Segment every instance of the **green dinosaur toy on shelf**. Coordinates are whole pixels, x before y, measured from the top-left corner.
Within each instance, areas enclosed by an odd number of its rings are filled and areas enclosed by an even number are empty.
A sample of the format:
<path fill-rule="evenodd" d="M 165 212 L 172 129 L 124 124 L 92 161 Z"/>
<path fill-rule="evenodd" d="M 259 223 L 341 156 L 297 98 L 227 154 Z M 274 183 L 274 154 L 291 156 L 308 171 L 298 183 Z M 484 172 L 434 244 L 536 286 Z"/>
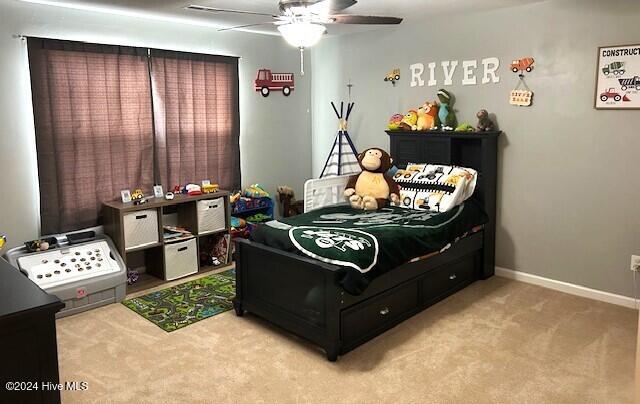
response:
<path fill-rule="evenodd" d="M 448 91 L 444 89 L 440 89 L 437 94 L 440 104 L 438 114 L 441 124 L 441 129 L 444 131 L 450 131 L 454 130 L 457 126 L 457 119 L 455 113 L 453 109 L 454 99 L 452 95 Z"/>

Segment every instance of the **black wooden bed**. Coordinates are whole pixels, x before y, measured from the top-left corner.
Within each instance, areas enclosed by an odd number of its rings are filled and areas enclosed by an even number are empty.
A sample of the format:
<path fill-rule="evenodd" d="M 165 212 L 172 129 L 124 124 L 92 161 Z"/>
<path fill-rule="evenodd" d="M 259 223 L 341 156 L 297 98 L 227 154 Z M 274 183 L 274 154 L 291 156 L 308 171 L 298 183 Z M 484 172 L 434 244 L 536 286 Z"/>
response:
<path fill-rule="evenodd" d="M 407 263 L 374 279 L 361 295 L 355 296 L 345 292 L 338 282 L 341 267 L 270 247 L 260 243 L 247 240 L 236 240 L 236 266 L 237 294 L 234 300 L 235 313 L 239 316 L 248 311 L 269 321 L 322 347 L 330 361 L 362 344 L 424 309 L 480 279 L 486 279 L 494 274 L 497 147 L 498 132 L 471 133 L 433 132 L 426 133 L 406 132 L 389 132 L 391 155 L 399 167 L 410 162 L 424 162 L 464 166 L 476 169 L 480 173 L 473 198 L 481 203 L 489 218 L 482 230 L 463 238 L 448 249 L 427 259 Z"/>

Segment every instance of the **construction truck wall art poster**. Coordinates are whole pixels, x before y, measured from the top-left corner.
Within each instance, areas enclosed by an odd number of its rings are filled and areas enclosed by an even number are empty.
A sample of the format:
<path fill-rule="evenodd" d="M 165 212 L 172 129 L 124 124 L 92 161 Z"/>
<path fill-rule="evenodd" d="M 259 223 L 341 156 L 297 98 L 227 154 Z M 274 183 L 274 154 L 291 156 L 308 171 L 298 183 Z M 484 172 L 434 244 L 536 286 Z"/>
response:
<path fill-rule="evenodd" d="M 640 44 L 636 45 L 626 45 L 620 46 L 600 47 L 598 51 L 598 60 L 596 76 L 595 103 L 595 109 L 640 109 Z"/>

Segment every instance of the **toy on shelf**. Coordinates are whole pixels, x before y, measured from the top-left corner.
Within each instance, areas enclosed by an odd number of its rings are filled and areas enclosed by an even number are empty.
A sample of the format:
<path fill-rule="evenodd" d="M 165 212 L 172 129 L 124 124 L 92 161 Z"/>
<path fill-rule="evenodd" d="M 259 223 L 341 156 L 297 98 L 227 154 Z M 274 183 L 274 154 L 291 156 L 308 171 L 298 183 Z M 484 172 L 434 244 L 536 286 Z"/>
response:
<path fill-rule="evenodd" d="M 200 250 L 200 265 L 203 267 L 209 266 L 214 267 L 227 264 L 229 255 L 230 236 L 227 234 L 222 235 L 216 235 L 203 240 Z"/>
<path fill-rule="evenodd" d="M 463 124 L 459 124 L 455 129 L 456 132 L 471 132 L 475 131 L 475 129 L 471 124 L 467 123 L 461 123 Z"/>
<path fill-rule="evenodd" d="M 400 129 L 407 131 L 411 131 L 413 127 L 417 124 L 418 114 L 417 110 L 412 109 L 407 112 L 407 113 L 403 118 L 399 126 Z"/>
<path fill-rule="evenodd" d="M 440 105 L 438 114 L 441 124 L 441 129 L 444 131 L 452 131 L 457 125 L 457 119 L 454 110 L 453 111 L 454 98 L 451 93 L 444 89 L 439 89 L 437 95 L 440 101 Z"/>
<path fill-rule="evenodd" d="M 192 196 L 201 195 L 202 191 L 201 186 L 196 184 L 190 183 L 185 186 L 184 190 L 185 190 L 187 195 Z"/>
<path fill-rule="evenodd" d="M 478 122 L 477 131 L 481 132 L 482 131 L 496 131 L 496 126 L 489 116 L 489 114 L 486 109 L 482 109 L 475 114 L 479 120 Z"/>
<path fill-rule="evenodd" d="M 400 80 L 400 68 L 396 68 L 387 73 L 387 74 L 384 79 L 384 81 L 389 82 L 391 82 L 394 87 L 396 82 Z"/>
<path fill-rule="evenodd" d="M 272 208 L 271 198 L 267 197 L 257 198 L 246 197 L 242 197 L 232 204 L 232 214 L 241 214 L 254 211 L 268 208 Z"/>
<path fill-rule="evenodd" d="M 175 196 L 173 192 L 167 192 L 165 195 L 165 199 L 168 200 L 173 200 Z"/>
<path fill-rule="evenodd" d="M 432 130 L 437 128 L 439 122 L 438 117 L 439 106 L 436 102 L 432 102 L 426 101 L 418 110 L 418 119 L 416 127 L 418 131 Z"/>
<path fill-rule="evenodd" d="M 296 201 L 293 189 L 288 186 L 284 185 L 277 188 L 278 198 L 280 202 L 281 206 L 281 212 L 283 217 L 288 217 L 295 216 L 299 214 L 303 213 L 304 207 L 304 200 Z"/>
<path fill-rule="evenodd" d="M 263 189 L 260 185 L 256 183 L 248 187 L 243 190 L 242 196 L 249 198 L 258 198 L 269 197 L 269 193 Z"/>
<path fill-rule="evenodd" d="M 399 130 L 400 128 L 400 124 L 403 120 L 404 116 L 400 114 L 394 114 L 389 120 L 387 128 L 389 129 L 387 130 Z"/>
<path fill-rule="evenodd" d="M 230 203 L 236 203 L 241 197 L 242 196 L 240 191 L 239 191 L 232 193 L 230 196 Z"/>
<path fill-rule="evenodd" d="M 133 193 L 131 195 L 131 200 L 133 201 L 134 205 L 138 205 L 143 204 L 147 202 L 141 189 L 135 189 Z"/>
<path fill-rule="evenodd" d="M 394 180 L 386 174 L 391 167 L 392 163 L 389 154 L 381 149 L 377 148 L 370 148 L 359 155 L 359 162 L 363 172 L 349 178 L 344 194 L 354 209 L 369 210 L 375 210 L 387 206 L 389 200 L 394 204 L 399 204 L 399 195 L 400 191 L 398 186 Z"/>
<path fill-rule="evenodd" d="M 247 216 L 246 221 L 250 223 L 260 223 L 272 220 L 273 219 L 272 215 L 265 214 L 263 213 L 257 213 L 248 217 Z"/>
<path fill-rule="evenodd" d="M 219 185 L 217 184 L 205 184 L 203 185 L 202 186 L 202 193 L 206 194 L 213 193 L 217 192 L 219 189 Z"/>
<path fill-rule="evenodd" d="M 533 70 L 534 64 L 534 58 L 530 57 L 524 57 L 526 58 L 522 58 L 514 60 L 513 60 L 510 66 L 510 69 L 515 73 L 521 72 L 523 71 L 530 72 Z"/>
<path fill-rule="evenodd" d="M 232 198 L 230 209 L 231 216 L 232 237 L 248 238 L 255 225 L 255 224 L 265 222 L 273 219 L 273 201 L 269 196 L 255 197 L 240 196 L 238 193 L 238 198 Z M 250 188 L 254 191 L 257 184 L 255 184 Z"/>

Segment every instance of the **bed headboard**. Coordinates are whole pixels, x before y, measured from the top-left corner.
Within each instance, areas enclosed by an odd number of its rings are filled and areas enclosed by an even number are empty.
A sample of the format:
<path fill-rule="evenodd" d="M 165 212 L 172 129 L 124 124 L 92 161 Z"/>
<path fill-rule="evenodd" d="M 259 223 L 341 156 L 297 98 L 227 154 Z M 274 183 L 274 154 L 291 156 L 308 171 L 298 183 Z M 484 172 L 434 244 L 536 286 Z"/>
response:
<path fill-rule="evenodd" d="M 490 218 L 484 229 L 483 278 L 494 275 L 495 261 L 496 198 L 497 182 L 497 143 L 500 132 L 441 132 L 437 131 L 423 132 L 409 132 L 387 131 L 390 138 L 390 153 L 396 166 L 401 168 L 410 162 L 415 163 L 424 163 L 454 165 L 472 168 L 478 171 L 478 179 L 473 198 L 479 201 Z"/>

